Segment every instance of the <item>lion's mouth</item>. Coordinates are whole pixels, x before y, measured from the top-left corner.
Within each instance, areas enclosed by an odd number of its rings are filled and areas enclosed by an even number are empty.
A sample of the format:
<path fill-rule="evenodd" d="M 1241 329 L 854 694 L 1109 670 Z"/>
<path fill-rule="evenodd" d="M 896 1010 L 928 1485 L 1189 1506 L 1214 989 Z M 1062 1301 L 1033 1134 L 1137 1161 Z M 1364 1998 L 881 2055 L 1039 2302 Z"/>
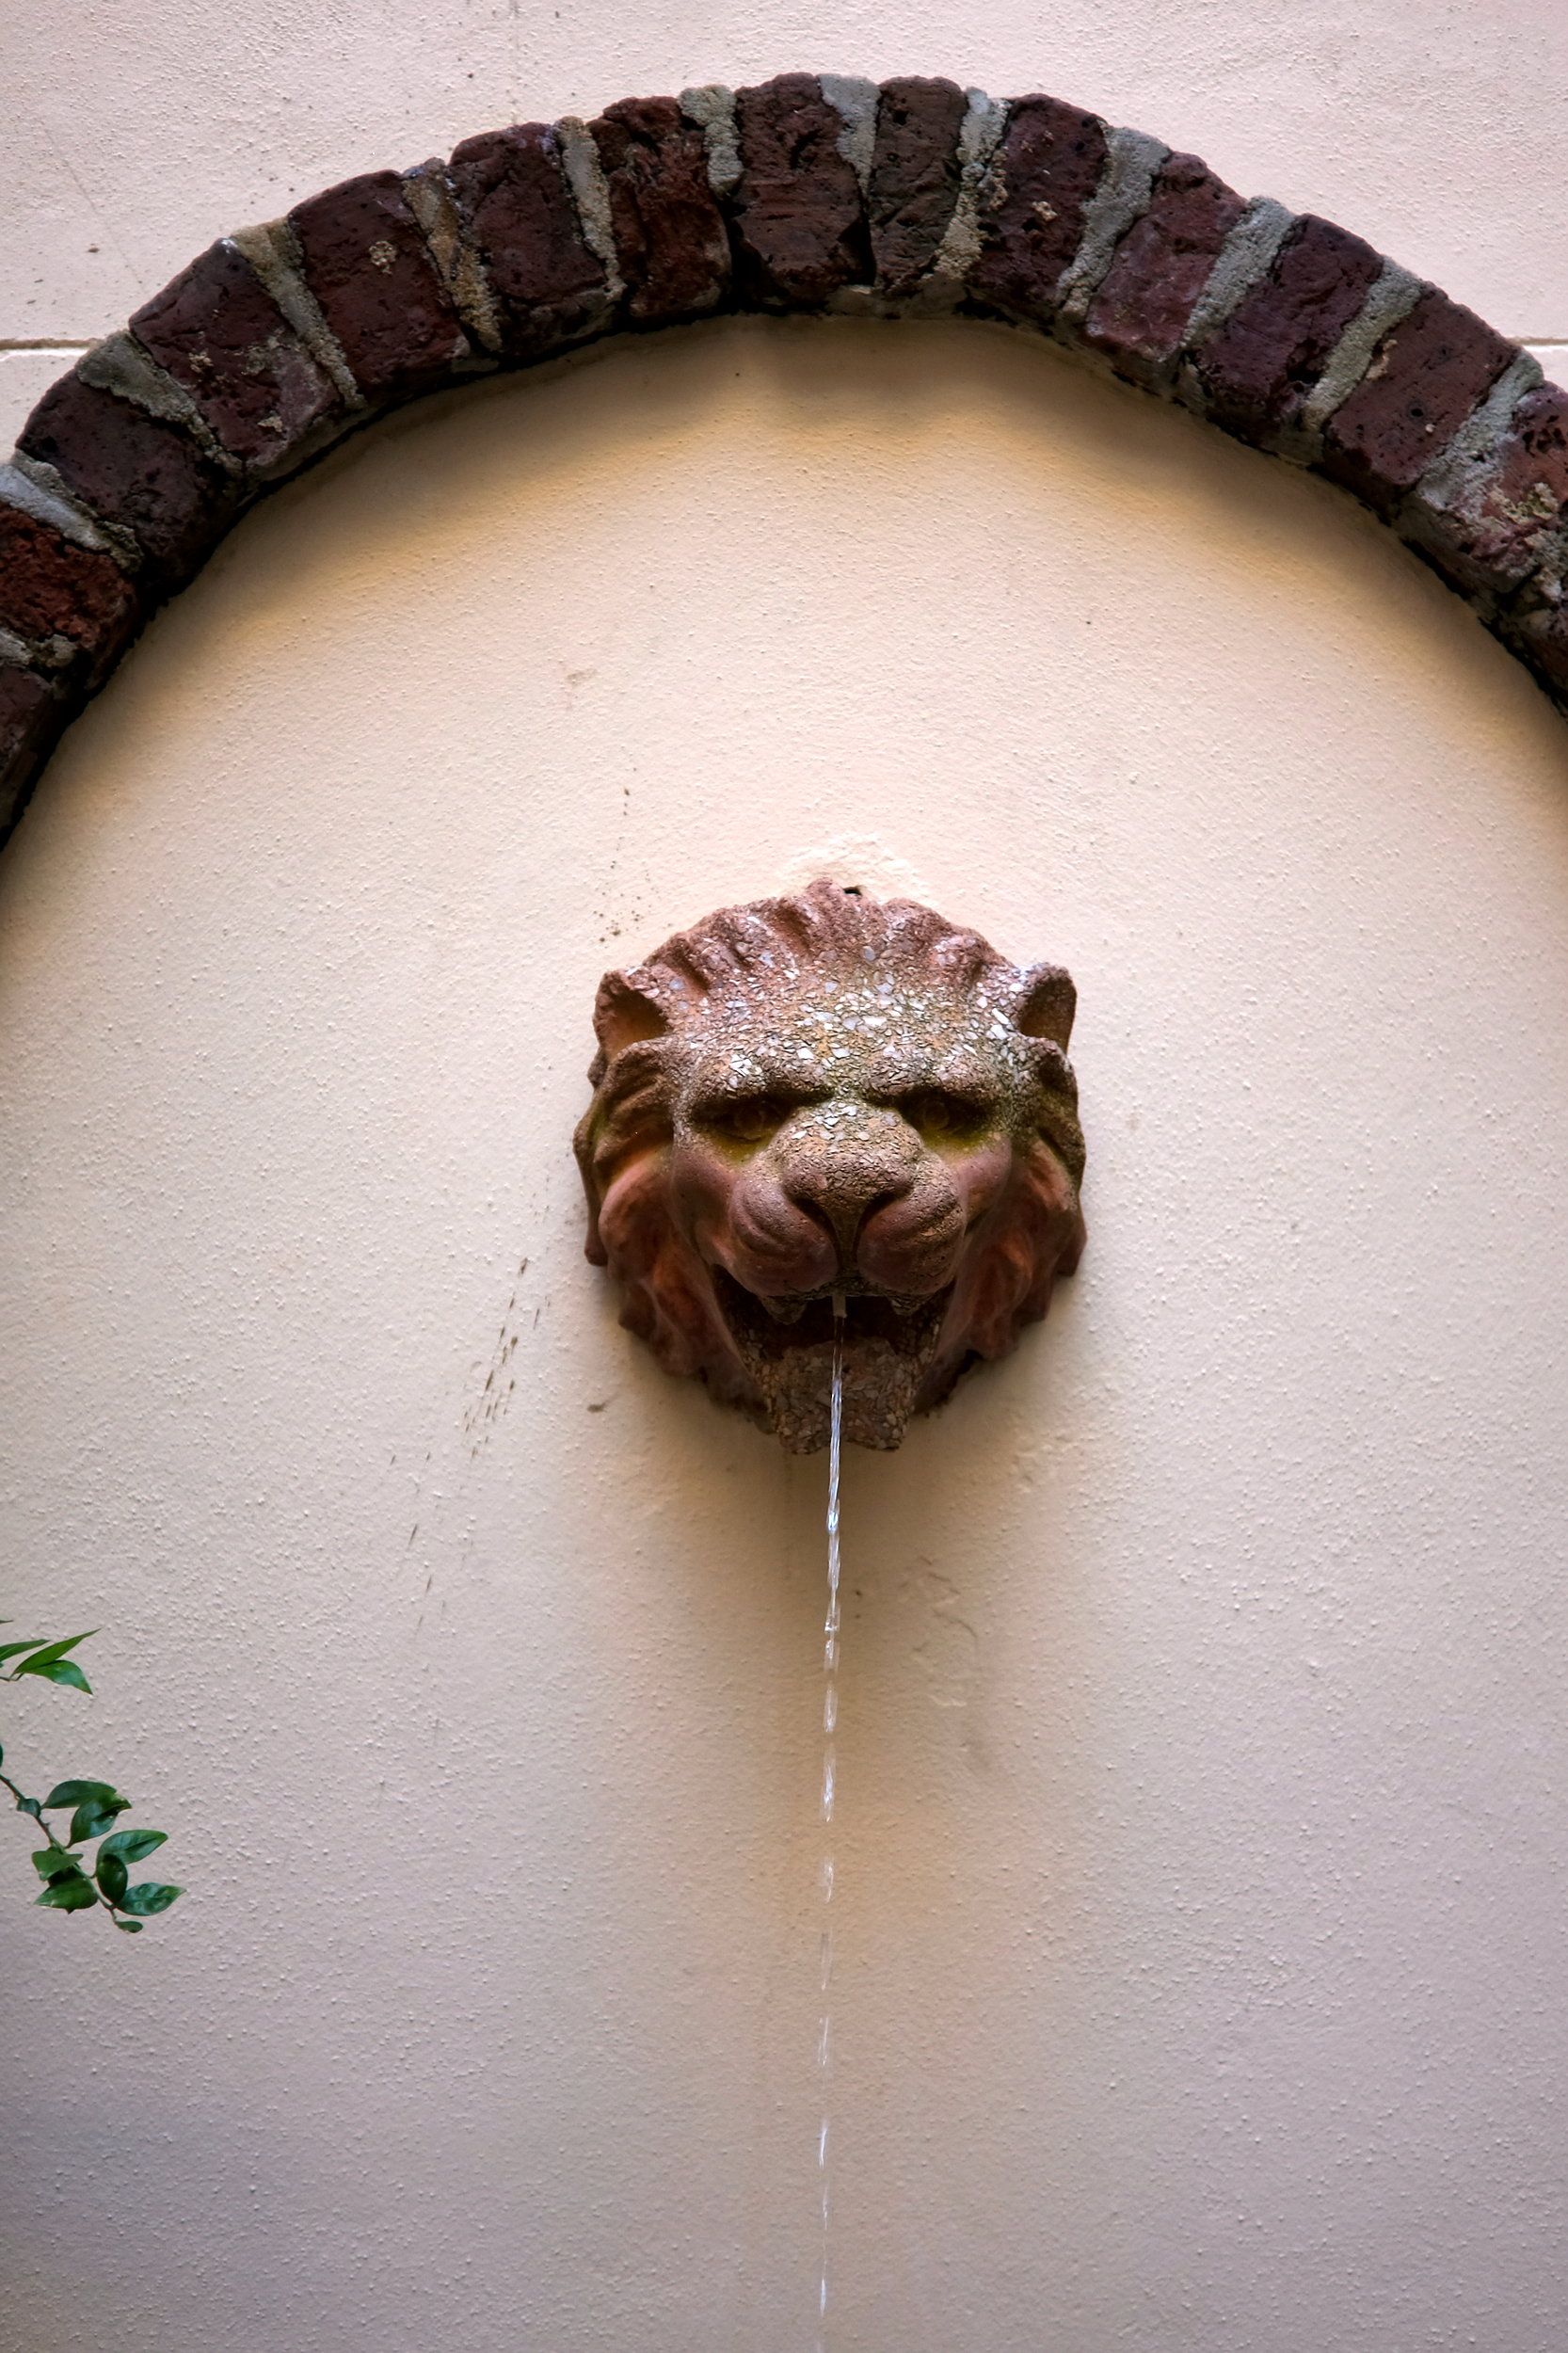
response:
<path fill-rule="evenodd" d="M 747 1290 L 722 1268 L 712 1268 L 715 1298 L 741 1358 L 763 1402 L 763 1420 L 791 1452 L 812 1452 L 828 1444 L 834 1325 L 831 1295 L 767 1300 Z M 899 1298 L 855 1283 L 845 1289 L 843 1434 L 856 1444 L 889 1451 L 900 1445 L 936 1357 L 952 1288 L 924 1298 Z"/>

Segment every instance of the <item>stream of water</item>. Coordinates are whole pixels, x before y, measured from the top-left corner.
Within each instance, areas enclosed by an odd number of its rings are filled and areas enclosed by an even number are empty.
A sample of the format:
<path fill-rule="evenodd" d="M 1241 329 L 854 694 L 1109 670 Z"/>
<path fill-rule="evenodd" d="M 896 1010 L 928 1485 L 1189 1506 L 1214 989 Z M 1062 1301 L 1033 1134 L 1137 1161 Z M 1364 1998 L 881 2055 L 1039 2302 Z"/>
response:
<path fill-rule="evenodd" d="M 832 1829 L 835 1804 L 840 1613 L 840 1508 L 845 1302 L 841 1293 L 833 1297 L 833 1341 L 826 1527 L 827 1600 L 824 1629 L 821 1811 L 824 1833 L 820 1882 L 821 1890 L 820 1974 L 821 2000 L 818 2038 L 820 2116 L 817 2147 L 821 2227 L 816 2353 L 826 2353 L 831 2206 L 831 2096 L 833 2069 L 831 1999 L 834 1957 L 833 1911 L 835 1869 Z"/>

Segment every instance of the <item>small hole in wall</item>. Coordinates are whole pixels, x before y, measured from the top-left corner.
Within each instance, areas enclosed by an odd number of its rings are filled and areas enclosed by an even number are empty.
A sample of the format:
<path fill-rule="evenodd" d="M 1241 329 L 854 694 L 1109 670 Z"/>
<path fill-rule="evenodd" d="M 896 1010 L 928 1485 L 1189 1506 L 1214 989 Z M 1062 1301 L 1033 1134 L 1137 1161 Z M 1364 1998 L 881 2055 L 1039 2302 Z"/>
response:
<path fill-rule="evenodd" d="M 858 898 L 863 895 L 862 886 L 843 886 L 843 895 L 852 896 Z"/>

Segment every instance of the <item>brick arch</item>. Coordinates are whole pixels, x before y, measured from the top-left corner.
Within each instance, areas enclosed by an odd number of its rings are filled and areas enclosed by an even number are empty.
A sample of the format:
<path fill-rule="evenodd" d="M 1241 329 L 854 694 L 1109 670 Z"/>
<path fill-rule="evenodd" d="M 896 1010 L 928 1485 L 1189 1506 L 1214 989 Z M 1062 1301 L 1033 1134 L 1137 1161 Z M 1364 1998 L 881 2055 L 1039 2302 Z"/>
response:
<path fill-rule="evenodd" d="M 715 87 L 614 104 L 591 123 L 524 124 L 465 140 L 449 159 L 353 178 L 296 207 L 284 219 L 220 239 L 43 395 L 0 478 L 0 840 L 14 823 L 50 750 L 161 602 L 185 585 L 245 508 L 349 432 L 406 401 L 497 369 L 520 368 L 601 336 L 736 312 L 980 317 L 1031 327 L 1116 376 L 1343 486 L 1413 545 L 1568 710 L 1568 399 L 1514 344 L 1346 231 L 1263 198 L 1245 201 L 1192 157 L 1042 94 L 998 102 L 942 80 L 862 81 L 792 73 L 738 93 Z"/>

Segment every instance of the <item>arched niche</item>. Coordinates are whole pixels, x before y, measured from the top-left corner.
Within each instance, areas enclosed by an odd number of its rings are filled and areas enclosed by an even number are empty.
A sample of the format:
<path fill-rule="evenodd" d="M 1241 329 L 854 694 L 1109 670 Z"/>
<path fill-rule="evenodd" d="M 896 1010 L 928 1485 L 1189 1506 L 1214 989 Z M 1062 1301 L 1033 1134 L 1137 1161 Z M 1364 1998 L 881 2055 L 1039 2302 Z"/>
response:
<path fill-rule="evenodd" d="M 104 1953 L 65 1920 L 1 1905 L 19 2148 L 6 2203 L 26 2343 L 152 2346 L 496 2344 L 797 2346 L 815 2316 L 822 1463 L 799 1464 L 647 1362 L 588 1267 L 571 1157 L 597 975 L 684 920 L 829 859 L 924 893 L 1017 956 L 1058 955 L 1077 976 L 1092 1246 L 1044 1329 L 884 1459 L 848 1464 L 833 2291 L 842 2343 L 1034 2353 L 1045 2328 L 1075 2345 L 1371 2353 L 1453 2330 L 1527 2345 L 1559 2293 L 1562 1974 L 1560 1497 L 1568 840 L 1558 714 L 1436 578 L 1337 489 L 995 325 L 723 318 L 408 407 L 255 509 L 73 729 L 0 869 L 8 1528 L 21 1631 L 102 1625 L 93 1703 L 48 1692 L 7 1744 L 118 1777 L 189 1891 L 158 1935 Z M 133 2003 L 78 2079 L 59 2062 L 59 2019 Z M 57 2265 L 61 2176 L 87 2255 Z"/>
<path fill-rule="evenodd" d="M 187 584 L 246 507 L 341 438 L 405 402 L 499 368 L 529 366 L 594 339 L 733 312 L 973 316 L 1037 328 L 1080 358 L 1266 449 L 1322 472 L 1397 528 L 1558 696 L 1568 680 L 1561 523 L 1568 494 L 1568 402 L 1527 352 L 1349 232 L 1260 198 L 1246 202 L 1195 158 L 1046 95 L 1002 101 L 938 80 L 866 81 L 795 73 L 738 92 L 713 86 L 612 105 L 592 123 L 525 124 L 464 141 L 447 160 L 359 176 L 295 207 L 285 219 L 222 238 L 43 396 L 0 484 L 0 818 L 12 824 L 51 748 L 162 600 Z"/>

